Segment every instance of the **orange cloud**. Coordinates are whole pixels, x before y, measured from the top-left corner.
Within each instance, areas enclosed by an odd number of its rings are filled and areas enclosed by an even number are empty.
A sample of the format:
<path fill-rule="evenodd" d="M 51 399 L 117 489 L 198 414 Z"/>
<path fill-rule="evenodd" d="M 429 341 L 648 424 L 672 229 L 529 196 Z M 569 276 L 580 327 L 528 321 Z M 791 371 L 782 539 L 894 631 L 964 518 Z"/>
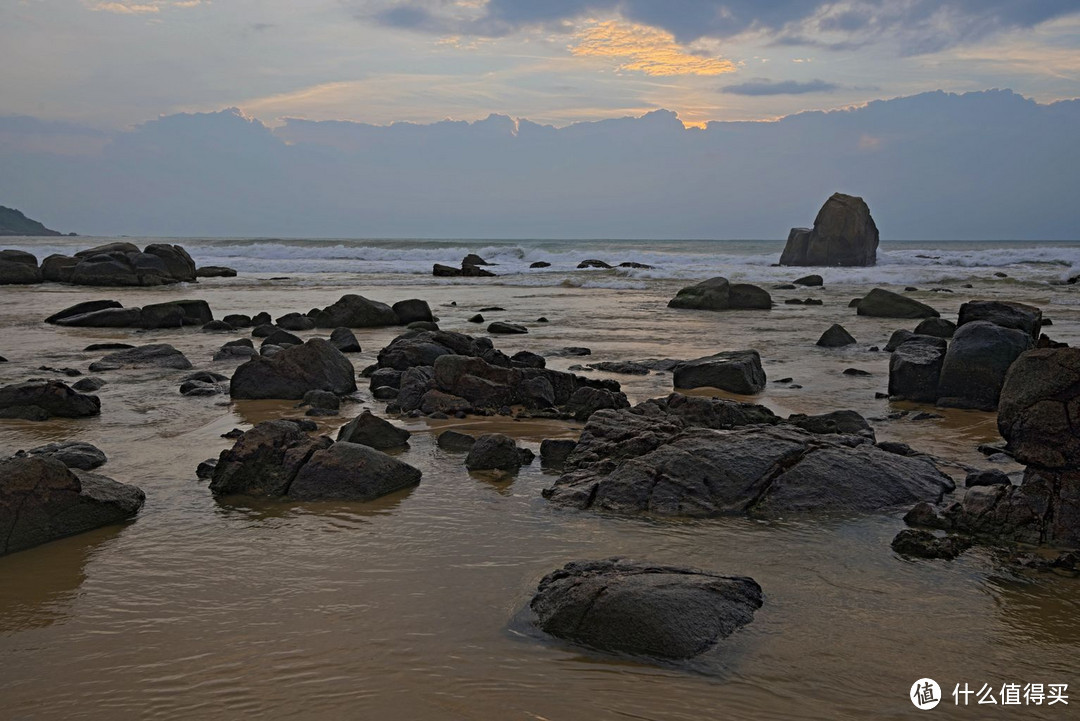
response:
<path fill-rule="evenodd" d="M 577 44 L 570 47 L 572 54 L 581 57 L 608 58 L 619 61 L 618 70 L 639 72 L 653 76 L 699 75 L 712 76 L 736 71 L 735 65 L 727 60 L 688 52 L 676 42 L 673 35 L 662 30 L 648 26 L 611 21 L 593 21 L 576 35 Z"/>

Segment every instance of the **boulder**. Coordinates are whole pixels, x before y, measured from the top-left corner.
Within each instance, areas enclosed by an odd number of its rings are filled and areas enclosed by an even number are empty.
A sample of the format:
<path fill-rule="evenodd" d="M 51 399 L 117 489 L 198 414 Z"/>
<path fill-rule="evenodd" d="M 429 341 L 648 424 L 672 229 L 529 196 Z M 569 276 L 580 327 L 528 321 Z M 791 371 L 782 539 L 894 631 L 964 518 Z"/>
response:
<path fill-rule="evenodd" d="M 779 517 L 808 512 L 876 512 L 925 500 L 937 503 L 955 484 L 926 458 L 895 455 L 873 445 L 863 435 L 818 435 L 789 425 L 735 427 L 730 431 L 670 422 L 661 415 L 638 420 L 627 411 L 600 411 L 590 418 L 561 478 L 543 495 L 557 505 L 615 513 L 697 517 L 744 514 L 760 517 Z"/>
<path fill-rule="evenodd" d="M 75 257 L 80 259 L 71 272 L 70 282 L 79 285 L 104 286 L 152 286 L 175 283 L 180 279 L 173 276 L 165 254 L 147 253 L 129 249 L 123 250 L 118 249 L 92 253 L 78 252 Z"/>
<path fill-rule="evenodd" d="M 585 421 L 595 412 L 602 409 L 622 409 L 631 407 L 625 393 L 589 387 L 581 387 L 575 391 L 565 403 L 566 412 L 573 414 L 575 420 Z"/>
<path fill-rule="evenodd" d="M 343 353 L 358 353 L 362 351 L 361 347 L 354 333 L 349 328 L 341 327 L 333 330 L 330 336 L 330 340 L 331 344 Z"/>
<path fill-rule="evenodd" d="M 420 321 L 427 322 L 433 322 L 434 318 L 427 302 L 419 299 L 409 299 L 394 303 L 392 309 L 398 320 L 398 324 L 407 326 L 411 323 Z"/>
<path fill-rule="evenodd" d="M 73 472 L 56 458 L 32 457 L 13 457 L 0 462 L 0 556 L 97 528 L 122 522 L 134 516 L 143 505 L 146 496 L 140 489 L 85 471 Z"/>
<path fill-rule="evenodd" d="M 397 315 L 391 307 L 383 303 L 370 300 L 360 295 L 346 294 L 334 303 L 319 311 L 313 318 L 318 328 L 333 328 L 342 327 L 355 328 L 400 325 Z"/>
<path fill-rule="evenodd" d="M 551 267 L 551 263 L 544 261 L 535 261 L 530 264 L 529 268 L 532 269 L 546 268 Z"/>
<path fill-rule="evenodd" d="M 918 558 L 951 560 L 972 546 L 972 541 L 962 536 L 952 535 L 939 537 L 925 530 L 903 529 L 897 535 L 891 543 L 892 549 L 899 554 Z"/>
<path fill-rule="evenodd" d="M 283 329 L 276 329 L 265 337 L 261 345 L 273 345 L 283 347 L 299 345 L 303 344 L 303 339 Z"/>
<path fill-rule="evenodd" d="M 436 440 L 438 446 L 442 449 L 451 452 L 462 452 L 467 453 L 473 446 L 476 441 L 474 436 L 462 433 L 452 430 L 446 430 L 439 434 Z"/>
<path fill-rule="evenodd" d="M 55 324 L 59 321 L 68 318 L 106 309 L 119 309 L 123 307 L 118 301 L 112 300 L 99 300 L 95 301 L 85 301 L 66 308 L 46 318 L 45 322 L 51 324 Z"/>
<path fill-rule="evenodd" d="M 490 324 L 487 329 L 488 333 L 495 334 L 524 334 L 528 333 L 528 329 L 521 325 L 497 321 Z"/>
<path fill-rule="evenodd" d="M 1037 307 L 1021 303 L 997 301 L 971 301 L 961 305 L 958 316 L 957 328 L 974 321 L 986 321 L 1005 328 L 1019 330 L 1030 336 L 1033 340 L 1038 340 L 1042 324 L 1042 311 Z"/>
<path fill-rule="evenodd" d="M 377 359 L 378 367 L 402 371 L 417 366 L 433 366 L 436 359 L 444 355 L 483 356 L 495 361 L 497 357 L 492 354 L 493 348 L 489 339 L 478 339 L 464 334 L 445 331 L 422 331 L 407 333 L 399 336 L 379 352 Z M 502 365 L 509 365 L 508 357 Z"/>
<path fill-rule="evenodd" d="M 835 192 L 823 205 L 815 219 L 813 229 L 797 228 L 792 229 L 780 260 L 780 265 L 809 266 L 871 266 L 876 264 L 876 252 L 879 242 L 879 232 L 871 216 L 867 205 L 862 198 Z"/>
<path fill-rule="evenodd" d="M 875 433 L 864 417 L 855 411 L 851 410 L 840 410 L 817 415 L 793 414 L 786 419 L 784 423 L 796 426 L 811 433 L 822 434 L 857 435 L 868 439 L 872 442 L 876 441 Z"/>
<path fill-rule="evenodd" d="M 997 408 L 999 395 L 1009 368 L 1016 359 L 1033 345 L 1031 337 L 1022 331 L 1010 329 L 985 321 L 973 321 L 959 326 L 945 355 L 938 386 L 938 406 L 993 410 Z"/>
<path fill-rule="evenodd" d="M 96 391 L 103 387 L 107 383 L 101 377 L 89 376 L 81 379 L 72 384 L 72 388 L 77 391 L 84 393 Z"/>
<path fill-rule="evenodd" d="M 1008 452 L 1020 462 L 1051 469 L 1080 468 L 1080 349 L 1076 348 L 1030 350 L 1022 354 L 1009 368 L 1000 396 L 997 422 L 999 431 L 1006 440 Z"/>
<path fill-rule="evenodd" d="M 92 311 L 59 319 L 53 322 L 57 325 L 65 327 L 94 327 L 117 328 L 130 328 L 141 327 L 143 316 L 141 308 L 125 308 L 115 307 Z M 178 322 L 182 317 L 178 311 L 175 317 Z M 176 327 L 181 323 L 177 322 Z"/>
<path fill-rule="evenodd" d="M 23 251 L 7 249 L 0 251 L 0 285 L 14 284 L 19 285 L 42 283 L 42 272 L 38 265 L 37 259 L 33 254 Z"/>
<path fill-rule="evenodd" d="M 495 274 L 482 268 L 472 265 L 465 265 L 460 268 L 456 268 L 437 263 L 433 265 L 433 276 L 440 277 L 493 277 Z"/>
<path fill-rule="evenodd" d="M 43 259 L 41 265 L 41 273 L 43 281 L 69 283 L 71 279 L 74 269 L 78 262 L 76 258 L 60 254 L 52 254 Z"/>
<path fill-rule="evenodd" d="M 946 353 L 947 344 L 945 340 L 931 336 L 912 336 L 898 346 L 890 357 L 888 394 L 892 396 L 916 402 L 933 403 L 938 399 L 938 385 Z"/>
<path fill-rule="evenodd" d="M 727 279 L 722 277 L 714 277 L 694 285 L 680 289 L 675 298 L 669 301 L 668 307 L 686 309 L 717 310 L 725 310 L 729 308 L 729 301 L 731 285 Z"/>
<path fill-rule="evenodd" d="M 209 488 L 216 495 L 242 495 L 279 497 L 285 495 L 302 465 L 318 450 L 327 448 L 333 441 L 324 436 L 313 438 L 303 431 L 297 422 L 285 420 L 262 421 L 237 439 L 232 447 L 220 453 Z"/>
<path fill-rule="evenodd" d="M 582 261 L 577 265 L 577 269 L 587 269 L 591 268 L 604 269 L 610 269 L 614 267 L 604 261 L 596 259 L 587 259 Z"/>
<path fill-rule="evenodd" d="M 411 436 L 410 432 L 374 415 L 366 409 L 361 415 L 355 418 L 340 429 L 336 441 L 354 443 L 371 447 L 380 450 L 405 446 Z"/>
<path fill-rule="evenodd" d="M 177 369 L 190 369 L 192 365 L 182 352 L 168 344 L 151 344 L 118 351 L 107 355 L 98 361 L 90 364 L 89 369 L 93 372 L 122 369 L 134 369 L 154 367 Z"/>
<path fill-rule="evenodd" d="M 201 266 L 196 269 L 196 278 L 226 277 L 233 277 L 237 276 L 237 271 L 231 268 L 222 266 Z"/>
<path fill-rule="evenodd" d="M 478 266 L 493 265 L 486 261 L 480 256 L 474 253 L 470 253 L 465 256 L 461 262 L 462 266 Z"/>
<path fill-rule="evenodd" d="M 56 459 L 69 468 L 89 471 L 99 467 L 107 462 L 107 458 L 104 452 L 90 443 L 74 441 L 67 442 L 55 442 L 33 448 L 28 451 L 28 455 Z"/>
<path fill-rule="evenodd" d="M 77 258 L 84 258 L 112 253 L 118 253 L 123 254 L 140 252 L 138 247 L 132 243 L 125 241 L 115 241 L 79 251 L 73 255 Z"/>
<path fill-rule="evenodd" d="M 144 253 L 160 258 L 165 265 L 168 275 L 176 281 L 183 282 L 192 282 L 196 280 L 196 265 L 184 248 L 178 245 L 162 244 L 151 244 L 146 246 Z"/>
<path fill-rule="evenodd" d="M 955 323 L 946 319 L 940 318 L 927 318 L 918 324 L 913 333 L 920 335 L 926 335 L 946 339 L 952 338 L 957 327 Z"/>
<path fill-rule="evenodd" d="M 250 316 L 242 314 L 228 314 L 221 319 L 236 329 L 252 327 L 253 323 Z"/>
<path fill-rule="evenodd" d="M 800 285 L 810 287 L 818 287 L 823 286 L 823 279 L 821 275 L 813 274 L 801 277 L 793 281 L 793 285 Z"/>
<path fill-rule="evenodd" d="M 540 449 L 541 465 L 546 468 L 561 469 L 564 465 L 568 456 L 572 453 L 578 442 L 571 439 L 546 439 L 541 442 Z"/>
<path fill-rule="evenodd" d="M 347 358 L 326 340 L 316 338 L 299 345 L 290 346 L 271 357 L 256 357 L 238 367 L 234 373 L 230 385 L 230 393 L 233 398 L 250 399 L 273 398 L 300 400 L 309 390 L 326 390 L 340 395 L 356 391 L 355 370 Z"/>
<path fill-rule="evenodd" d="M 465 460 L 466 467 L 471 471 L 500 471 L 508 473 L 515 473 L 520 469 L 523 460 L 522 453 L 512 438 L 503 434 L 493 433 L 479 436 L 471 447 Z"/>
<path fill-rule="evenodd" d="M 304 331 L 313 329 L 315 326 L 315 321 L 305 315 L 294 312 L 283 315 L 275 320 L 277 327 L 286 331 Z"/>
<path fill-rule="evenodd" d="M 204 332 L 231 332 L 236 330 L 236 327 L 222 320 L 214 320 L 202 326 L 201 330 Z"/>
<path fill-rule="evenodd" d="M 0 418 L 16 418 L 28 420 L 47 420 L 54 417 L 67 418 L 79 418 L 100 415 L 100 399 L 96 396 L 78 393 L 62 381 L 36 379 L 0 387 Z"/>
<path fill-rule="evenodd" d="M 514 367 L 527 368 L 543 368 L 547 365 L 544 357 L 538 354 L 523 350 L 516 353 L 510 358 L 511 362 Z"/>
<path fill-rule="evenodd" d="M 251 340 L 247 338 L 243 338 L 227 342 L 213 355 L 213 360 L 218 361 L 225 360 L 248 359 L 258 355 Z"/>
<path fill-rule="evenodd" d="M 940 313 L 931 307 L 914 299 L 889 291 L 879 288 L 874 288 L 860 301 L 857 307 L 857 314 L 862 316 L 893 318 L 908 318 L 912 319 L 921 318 L 939 317 Z"/>
<path fill-rule="evenodd" d="M 173 303 L 162 303 L 145 306 L 140 310 L 138 325 L 145 329 L 178 328 L 184 326 L 184 312 L 181 307 Z"/>
<path fill-rule="evenodd" d="M 1011 485 L 1011 481 L 1008 475 L 1002 471 L 997 469 L 983 469 L 968 472 L 965 478 L 965 487 L 969 488 L 977 486 L 1007 485 Z"/>
<path fill-rule="evenodd" d="M 368 446 L 343 441 L 335 443 L 324 449 L 315 451 L 306 462 L 302 464 L 287 492 L 289 498 L 299 500 L 338 500 L 361 501 L 373 500 L 394 492 L 417 485 L 421 479 L 421 471 L 399 460 Z"/>
<path fill-rule="evenodd" d="M 825 331 L 819 339 L 816 344 L 821 347 L 832 348 L 841 347 L 854 344 L 858 341 L 840 324 L 833 324 L 830 328 Z"/>
<path fill-rule="evenodd" d="M 605 652 L 673 660 L 693 658 L 713 649 L 719 642 L 753 620 L 755 611 L 763 605 L 761 587 L 752 578 L 720 575 L 683 567 L 653 565 L 617 558 L 605 560 L 572 562 L 542 578 L 530 605 L 539 628 L 552 636 Z"/>
<path fill-rule="evenodd" d="M 736 310 L 741 309 L 753 309 L 766 310 L 772 308 L 772 300 L 770 294 L 765 290 L 757 286 L 749 284 L 731 284 L 729 290 L 728 308 Z"/>
<path fill-rule="evenodd" d="M 341 399 L 335 394 L 327 390 L 309 390 L 303 397 L 299 406 L 309 406 L 318 409 L 337 411 L 340 407 Z"/>
<path fill-rule="evenodd" d="M 266 323 L 260 323 L 255 325 L 251 333 L 251 337 L 267 338 L 279 329 L 276 326 L 268 322 Z"/>
<path fill-rule="evenodd" d="M 674 368 L 674 387 L 688 389 L 703 387 L 711 387 L 730 392 L 747 395 L 757 393 L 763 390 L 766 384 L 766 376 L 761 364 L 760 356 L 756 350 L 743 350 L 723 352 L 689 361 L 682 362 Z"/>

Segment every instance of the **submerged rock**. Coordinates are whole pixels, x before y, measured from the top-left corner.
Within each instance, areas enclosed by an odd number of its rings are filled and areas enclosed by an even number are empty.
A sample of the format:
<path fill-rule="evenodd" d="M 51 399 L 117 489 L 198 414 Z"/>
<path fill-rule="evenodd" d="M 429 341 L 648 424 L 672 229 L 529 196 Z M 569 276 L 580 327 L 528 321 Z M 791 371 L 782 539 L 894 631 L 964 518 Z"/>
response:
<path fill-rule="evenodd" d="M 62 381 L 34 379 L 24 382 L 0 387 L 0 418 L 17 418 L 27 420 L 47 420 L 52 417 L 71 418 L 80 418 L 100 415 L 100 399 L 96 396 L 78 393 Z"/>
<path fill-rule="evenodd" d="M 479 436 L 469 450 L 465 462 L 466 467 L 471 471 L 501 471 L 507 473 L 516 473 L 523 464 L 525 458 L 532 459 L 531 451 L 526 457 L 513 439 L 503 434 L 492 433 Z"/>
<path fill-rule="evenodd" d="M 28 455 L 56 459 L 69 468 L 83 470 L 93 470 L 103 465 L 108 461 L 105 453 L 95 446 L 85 442 L 72 441 L 68 442 L 56 442 L 33 448 L 28 451 Z"/>
<path fill-rule="evenodd" d="M 530 605 L 540 629 L 553 636 L 602 651 L 671 660 L 690 659 L 712 649 L 717 643 L 751 621 L 763 602 L 761 587 L 752 578 L 720 575 L 683 567 L 652 565 L 613 557 L 607 560 L 572 562 L 542 579 Z"/>
<path fill-rule="evenodd" d="M 474 436 L 452 430 L 446 430 L 439 434 L 436 441 L 438 446 L 444 450 L 452 452 L 463 452 L 467 453 L 472 447 L 477 440 Z"/>
<path fill-rule="evenodd" d="M 134 369 L 154 367 L 185 370 L 192 368 L 192 364 L 179 350 L 168 344 L 151 344 L 118 351 L 107 355 L 98 361 L 90 364 L 89 369 L 94 372 L 122 369 Z"/>

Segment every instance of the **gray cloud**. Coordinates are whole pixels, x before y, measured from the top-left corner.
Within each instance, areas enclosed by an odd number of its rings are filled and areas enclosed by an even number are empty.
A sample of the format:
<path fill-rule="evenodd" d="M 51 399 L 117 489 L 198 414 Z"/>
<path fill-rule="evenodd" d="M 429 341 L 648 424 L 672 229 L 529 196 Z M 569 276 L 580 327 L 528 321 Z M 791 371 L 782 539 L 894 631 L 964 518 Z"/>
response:
<path fill-rule="evenodd" d="M 446 0 L 408 0 L 388 10 L 372 10 L 370 1 L 357 14 L 389 26 L 428 32 L 502 36 L 530 27 L 554 27 L 590 14 L 616 12 L 627 20 L 667 30 L 683 43 L 705 37 L 728 38 L 747 31 L 762 31 L 787 44 L 846 50 L 872 39 L 895 37 L 903 54 L 927 53 L 978 40 L 1004 30 L 1027 28 L 1060 16 L 1080 12 L 1080 5 L 1074 0 L 955 0 L 853 0 L 845 3 L 821 0 L 667 0 L 663 2 L 648 0 L 490 0 L 481 8 L 464 8 Z M 840 37 L 830 43 L 813 36 L 819 32 Z"/>
<path fill-rule="evenodd" d="M 746 96 L 793 95 L 811 93 L 828 92 L 843 89 L 843 86 L 817 79 L 804 82 L 794 81 L 774 81 L 762 78 L 758 78 L 742 83 L 730 85 L 721 88 L 721 92 Z"/>

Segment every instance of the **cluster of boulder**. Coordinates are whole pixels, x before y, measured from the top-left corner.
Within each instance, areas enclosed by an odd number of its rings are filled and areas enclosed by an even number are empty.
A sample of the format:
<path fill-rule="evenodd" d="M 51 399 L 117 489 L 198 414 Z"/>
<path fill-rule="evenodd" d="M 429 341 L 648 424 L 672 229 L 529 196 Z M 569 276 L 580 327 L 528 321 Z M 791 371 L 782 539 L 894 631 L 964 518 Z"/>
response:
<path fill-rule="evenodd" d="M 909 525 L 919 528 L 961 533 L 960 542 L 941 539 L 924 530 L 905 529 L 897 539 L 901 544 L 924 539 L 923 553 L 917 545 L 913 555 L 952 556 L 973 542 L 1037 544 L 1080 549 L 1080 348 L 1047 348 L 1024 351 L 1008 370 L 1000 396 L 997 428 L 1007 443 L 1006 450 L 1015 460 L 1027 465 L 1021 483 L 1015 486 L 1005 474 L 980 474 L 970 479 L 963 498 L 942 508 L 927 504 L 917 504 L 905 518 Z"/>
<path fill-rule="evenodd" d="M 896 398 L 936 404 L 940 406 L 986 410 L 996 410 L 1006 376 L 1011 366 L 1024 352 L 1034 348 L 1040 336 L 1042 317 L 1041 310 L 1033 306 L 1003 301 L 972 301 L 962 304 L 956 326 L 935 317 L 920 324 L 914 333 L 904 330 L 896 331 L 886 347 L 891 353 L 889 371 L 889 395 Z"/>
<path fill-rule="evenodd" d="M 464 256 L 459 268 L 436 263 L 433 267 L 433 275 L 437 277 L 492 277 L 497 274 L 487 270 L 483 266 L 493 265 L 479 256 L 471 253 Z"/>
<path fill-rule="evenodd" d="M 178 245 L 157 243 L 147 245 L 142 251 L 132 243 L 119 241 L 80 251 L 71 256 L 55 254 L 43 258 L 39 267 L 36 256 L 26 252 L 10 250 L 0 251 L 0 284 L 27 284 L 49 282 L 96 286 L 153 286 L 196 281 L 197 266 L 185 249 Z"/>
<path fill-rule="evenodd" d="M 627 407 L 628 402 L 616 381 L 590 379 L 570 373 L 546 369 L 544 358 L 525 351 L 510 357 L 495 348 L 489 339 L 441 330 L 437 331 L 410 331 L 396 338 L 378 354 L 377 364 L 365 370 L 373 395 L 378 399 L 391 401 L 389 408 L 397 412 L 454 415 L 477 412 L 509 414 L 511 406 L 522 406 L 535 416 L 586 418 L 597 409 Z"/>
<path fill-rule="evenodd" d="M 782 266 L 872 266 L 876 264 L 876 253 L 879 243 L 879 232 L 870 214 L 868 206 L 862 198 L 835 192 L 826 202 L 815 218 L 813 228 L 792 228 L 779 262 Z"/>

